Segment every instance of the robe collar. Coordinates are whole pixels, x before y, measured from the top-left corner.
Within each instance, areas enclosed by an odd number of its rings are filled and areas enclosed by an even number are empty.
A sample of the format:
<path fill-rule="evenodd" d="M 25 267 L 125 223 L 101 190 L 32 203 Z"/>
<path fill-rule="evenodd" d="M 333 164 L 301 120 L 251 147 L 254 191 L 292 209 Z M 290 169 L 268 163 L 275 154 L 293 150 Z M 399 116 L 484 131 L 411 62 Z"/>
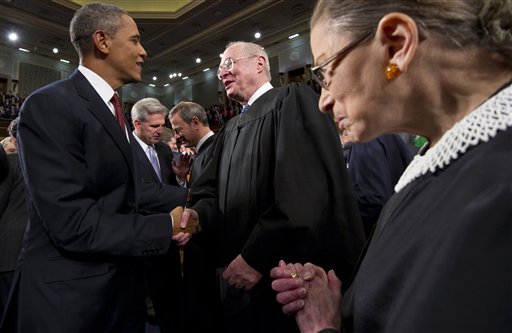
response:
<path fill-rule="evenodd" d="M 498 132 L 507 130 L 512 124 L 512 86 L 509 85 L 490 98 L 458 122 L 441 137 L 437 144 L 426 151 L 424 155 L 416 155 L 405 171 L 395 187 L 395 191 L 398 192 L 416 179 L 428 173 L 433 173 L 441 169 L 448 167 L 454 161 L 467 152 L 470 148 L 489 141 L 496 136 Z"/>

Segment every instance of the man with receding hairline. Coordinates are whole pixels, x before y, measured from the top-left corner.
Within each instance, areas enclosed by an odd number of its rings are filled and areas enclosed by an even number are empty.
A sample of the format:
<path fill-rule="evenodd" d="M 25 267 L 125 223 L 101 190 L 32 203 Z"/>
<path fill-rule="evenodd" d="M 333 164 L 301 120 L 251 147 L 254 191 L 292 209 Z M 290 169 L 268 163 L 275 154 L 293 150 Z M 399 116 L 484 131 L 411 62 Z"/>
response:
<path fill-rule="evenodd" d="M 298 332 L 298 327 L 292 318 L 282 313 L 270 284 L 270 270 L 281 258 L 301 258 L 305 261 L 321 262 L 323 267 L 332 267 L 348 281 L 364 242 L 363 230 L 344 164 L 339 138 L 331 118 L 318 112 L 318 95 L 308 85 L 294 84 L 278 88 L 272 87 L 268 55 L 260 45 L 244 42 L 233 42 L 228 45 L 222 56 L 217 75 L 225 88 L 228 97 L 240 104 L 242 111 L 225 125 L 210 149 L 212 157 L 200 176 L 191 186 L 191 208 L 184 211 L 183 218 L 199 216 L 203 232 L 213 229 L 219 235 L 215 244 L 220 254 L 218 264 L 223 271 L 219 279 L 223 283 L 219 286 L 222 302 L 224 332 L 268 333 L 273 332 Z M 321 154 L 324 149 L 337 149 L 339 153 Z"/>

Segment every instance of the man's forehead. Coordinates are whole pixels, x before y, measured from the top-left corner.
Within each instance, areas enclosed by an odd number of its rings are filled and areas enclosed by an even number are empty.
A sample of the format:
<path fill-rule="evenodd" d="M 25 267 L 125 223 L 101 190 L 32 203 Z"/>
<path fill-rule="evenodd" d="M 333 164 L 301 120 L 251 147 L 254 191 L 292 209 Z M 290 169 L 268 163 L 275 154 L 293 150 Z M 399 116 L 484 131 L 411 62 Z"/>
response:
<path fill-rule="evenodd" d="M 234 45 L 229 47 L 223 52 L 222 59 L 224 60 L 228 58 L 236 58 L 239 53 L 240 53 L 240 49 L 239 45 Z"/>

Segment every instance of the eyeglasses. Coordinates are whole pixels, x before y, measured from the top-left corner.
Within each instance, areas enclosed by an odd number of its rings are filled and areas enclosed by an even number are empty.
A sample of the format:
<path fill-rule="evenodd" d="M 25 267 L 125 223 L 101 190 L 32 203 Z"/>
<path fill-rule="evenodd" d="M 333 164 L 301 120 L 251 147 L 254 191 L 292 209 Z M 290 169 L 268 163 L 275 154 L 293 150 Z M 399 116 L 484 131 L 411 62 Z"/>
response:
<path fill-rule="evenodd" d="M 235 63 L 239 60 L 248 58 L 257 57 L 256 55 L 251 55 L 253 56 L 249 56 L 237 58 L 236 59 L 230 58 L 225 59 L 224 63 L 219 66 L 217 73 L 219 80 L 223 80 L 222 79 L 221 75 L 223 70 L 228 72 L 231 71 Z"/>
<path fill-rule="evenodd" d="M 370 37 L 373 33 L 373 30 L 367 33 L 356 39 L 340 50 L 335 53 L 319 65 L 312 68 L 311 71 L 313 77 L 316 81 L 323 89 L 328 90 L 328 86 L 327 81 L 324 74 L 325 70 L 325 66 L 326 66 L 333 61 L 339 58 L 345 57 L 349 52 L 361 43 Z"/>

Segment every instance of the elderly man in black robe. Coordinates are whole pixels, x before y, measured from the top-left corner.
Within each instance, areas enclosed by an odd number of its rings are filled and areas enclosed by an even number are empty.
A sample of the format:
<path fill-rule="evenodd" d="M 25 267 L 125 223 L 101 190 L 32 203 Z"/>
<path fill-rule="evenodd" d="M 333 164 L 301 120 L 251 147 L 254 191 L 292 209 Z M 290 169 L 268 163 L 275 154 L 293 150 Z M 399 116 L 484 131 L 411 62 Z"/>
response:
<path fill-rule="evenodd" d="M 334 269 L 348 286 L 353 269 L 364 243 L 364 232 L 345 167 L 341 146 L 334 123 L 329 116 L 318 112 L 318 96 L 308 85 L 294 84 L 279 88 L 272 88 L 268 56 L 261 46 L 253 43 L 235 42 L 229 44 L 222 56 L 217 76 L 223 83 L 228 97 L 240 103 L 242 107 L 241 113 L 229 121 L 218 135 L 210 151 L 210 162 L 191 189 L 191 208 L 185 211 L 184 216 L 199 217 L 204 233 L 217 237 L 217 244 L 221 253 L 218 265 L 223 268 L 221 294 L 224 325 L 223 332 L 299 332 L 294 319 L 282 313 L 271 288 L 270 271 L 283 257 L 292 262 L 310 261 L 320 263 L 321 267 Z"/>

